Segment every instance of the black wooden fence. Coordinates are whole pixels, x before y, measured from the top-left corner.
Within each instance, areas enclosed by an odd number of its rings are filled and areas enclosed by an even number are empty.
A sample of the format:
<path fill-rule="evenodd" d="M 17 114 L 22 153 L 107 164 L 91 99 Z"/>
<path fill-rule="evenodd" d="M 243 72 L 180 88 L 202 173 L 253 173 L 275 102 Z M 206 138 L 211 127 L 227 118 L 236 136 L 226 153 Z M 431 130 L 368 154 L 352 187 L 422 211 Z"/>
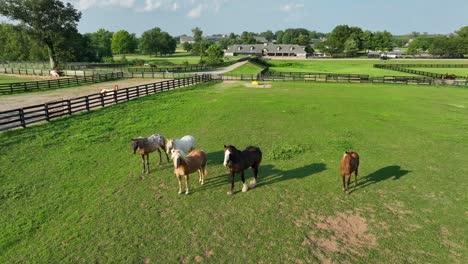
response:
<path fill-rule="evenodd" d="M 62 88 L 83 85 L 83 84 L 96 83 L 114 80 L 125 78 L 124 73 L 120 72 L 114 72 L 116 73 L 97 74 L 90 76 L 84 76 L 68 78 L 64 78 L 52 80 L 36 81 L 27 82 L 11 83 L 0 83 L 0 93 L 5 94 L 9 94 L 27 92 L 41 90 L 57 89 Z"/>
<path fill-rule="evenodd" d="M 427 64 L 429 65 L 421 64 L 374 64 L 374 68 L 377 68 L 397 71 L 402 72 L 419 75 L 430 77 L 430 78 L 443 79 L 446 77 L 446 74 L 435 73 L 411 69 L 409 68 L 464 68 L 468 68 L 468 64 Z M 462 76 L 458 76 L 457 79 L 468 79 L 468 77 Z M 435 67 L 440 66 L 442 67 Z"/>
<path fill-rule="evenodd" d="M 212 80 L 212 76 L 205 74 L 184 78 L 176 79 L 155 83 L 120 89 L 118 91 L 105 94 L 98 93 L 65 100 L 61 100 L 44 104 L 35 105 L 17 109 L 0 112 L 0 131 L 21 127 L 25 128 L 30 125 L 35 123 L 52 120 L 61 117 L 72 115 L 76 113 L 90 110 L 128 101 L 140 97 L 165 91 L 208 81 Z"/>
<path fill-rule="evenodd" d="M 319 73 L 300 73 L 278 72 L 267 72 L 266 74 L 248 75 L 249 74 L 229 75 L 214 75 L 212 79 L 223 80 L 232 80 L 255 81 L 267 81 L 310 82 L 323 82 L 346 83 L 371 83 L 394 84 L 408 84 L 431 85 L 441 85 L 464 86 L 468 86 L 468 80 L 459 81 L 451 80 L 442 80 L 424 77 L 410 76 L 384 76 L 376 77 L 367 75 L 347 74 Z"/>

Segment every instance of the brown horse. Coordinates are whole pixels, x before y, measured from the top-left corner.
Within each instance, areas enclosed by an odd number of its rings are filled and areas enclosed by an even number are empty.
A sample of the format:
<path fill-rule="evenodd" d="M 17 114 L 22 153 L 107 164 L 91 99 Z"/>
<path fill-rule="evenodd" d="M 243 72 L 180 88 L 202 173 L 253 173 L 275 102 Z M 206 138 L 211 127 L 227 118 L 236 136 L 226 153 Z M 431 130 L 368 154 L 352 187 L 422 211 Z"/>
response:
<path fill-rule="evenodd" d="M 341 161 L 341 173 L 343 184 L 343 191 L 348 193 L 349 194 L 350 193 L 349 189 L 351 178 L 353 171 L 355 174 L 355 180 L 354 189 L 356 189 L 357 183 L 358 172 L 359 162 L 359 156 L 357 152 L 352 151 L 350 152 L 346 151 L 343 156 L 342 160 Z"/>
<path fill-rule="evenodd" d="M 228 195 L 232 195 L 234 191 L 234 181 L 235 173 L 240 173 L 243 184 L 242 192 L 248 192 L 248 187 L 245 181 L 244 170 L 250 167 L 252 168 L 254 175 L 254 179 L 251 183 L 251 188 L 254 188 L 257 182 L 258 170 L 260 164 L 262 159 L 262 153 L 260 148 L 251 146 L 247 147 L 244 151 L 237 150 L 234 146 L 230 145 L 224 145 L 224 166 L 230 169 L 231 182 L 231 186 L 230 191 L 227 192 Z"/>
<path fill-rule="evenodd" d="M 178 194 L 182 194 L 182 186 L 181 179 L 183 175 L 185 178 L 185 182 L 186 190 L 185 194 L 189 194 L 189 175 L 197 171 L 198 171 L 200 176 L 199 181 L 202 186 L 204 183 L 204 179 L 206 175 L 207 156 L 205 152 L 201 150 L 192 150 L 187 156 L 183 151 L 175 149 L 171 149 L 171 157 L 174 163 L 174 173 L 178 180 L 179 188 Z"/>
<path fill-rule="evenodd" d="M 157 150 L 159 153 L 160 160 L 159 165 L 161 165 L 162 160 L 160 148 L 162 148 L 165 153 L 165 148 L 166 142 L 164 136 L 159 134 L 155 134 L 147 138 L 140 137 L 132 140 L 132 149 L 134 155 L 138 151 L 141 156 L 143 165 L 143 173 L 150 173 L 149 162 L 149 154 Z M 166 158 L 169 163 L 169 158 L 166 152 Z M 145 155 L 146 157 L 146 167 L 145 164 Z"/>

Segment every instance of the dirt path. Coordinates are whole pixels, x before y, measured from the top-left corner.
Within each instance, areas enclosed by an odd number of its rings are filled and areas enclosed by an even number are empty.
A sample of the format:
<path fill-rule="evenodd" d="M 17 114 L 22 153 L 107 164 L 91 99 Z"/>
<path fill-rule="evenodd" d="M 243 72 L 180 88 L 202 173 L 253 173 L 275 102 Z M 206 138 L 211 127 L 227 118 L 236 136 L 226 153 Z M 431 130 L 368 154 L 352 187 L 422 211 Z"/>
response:
<path fill-rule="evenodd" d="M 231 71 L 249 62 L 247 61 L 241 61 L 243 62 L 238 62 L 234 64 L 224 68 L 213 71 L 210 71 L 200 72 L 198 73 L 215 74 L 223 74 L 227 72 Z"/>
<path fill-rule="evenodd" d="M 135 78 L 133 79 L 129 79 L 113 81 L 89 85 L 45 91 L 11 95 L 0 96 L 0 111 L 4 111 L 39 104 L 65 99 L 87 95 L 97 93 L 102 89 L 112 89 L 113 86 L 117 84 L 121 88 L 130 87 L 138 85 L 164 81 L 161 79 L 149 79 Z"/>

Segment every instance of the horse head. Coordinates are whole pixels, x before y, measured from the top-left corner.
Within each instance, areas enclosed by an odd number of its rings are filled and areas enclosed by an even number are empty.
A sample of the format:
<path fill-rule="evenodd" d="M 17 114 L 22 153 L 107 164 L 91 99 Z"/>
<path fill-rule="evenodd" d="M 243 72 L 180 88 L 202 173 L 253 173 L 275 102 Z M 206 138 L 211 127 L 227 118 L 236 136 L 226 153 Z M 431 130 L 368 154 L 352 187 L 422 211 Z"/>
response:
<path fill-rule="evenodd" d="M 174 149 L 172 149 L 171 152 L 171 159 L 173 159 L 174 165 L 175 168 L 179 168 L 181 165 L 181 161 L 183 161 L 187 164 L 189 163 L 187 158 L 184 152 L 180 150 Z"/>
<path fill-rule="evenodd" d="M 166 150 L 167 154 L 171 154 L 171 153 L 174 148 L 174 139 L 168 139 L 166 145 Z"/>
<path fill-rule="evenodd" d="M 237 150 L 234 146 L 230 145 L 224 145 L 224 160 L 223 165 L 226 167 L 230 166 L 232 164 L 233 158 L 234 152 L 235 154 Z"/>
<path fill-rule="evenodd" d="M 131 142 L 131 147 L 133 151 L 133 154 L 136 154 L 136 150 L 137 151 L 139 147 L 139 143 L 138 139 L 133 139 L 131 140 L 132 144 Z"/>

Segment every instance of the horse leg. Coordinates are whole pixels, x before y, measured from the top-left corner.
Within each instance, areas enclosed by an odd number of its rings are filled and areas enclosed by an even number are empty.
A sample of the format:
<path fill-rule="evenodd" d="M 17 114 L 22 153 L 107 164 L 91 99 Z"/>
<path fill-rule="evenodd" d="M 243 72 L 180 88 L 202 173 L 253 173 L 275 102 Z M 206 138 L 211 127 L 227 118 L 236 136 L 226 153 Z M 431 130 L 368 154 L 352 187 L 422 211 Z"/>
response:
<path fill-rule="evenodd" d="M 355 180 L 354 189 L 356 189 L 357 185 L 358 171 L 358 169 L 356 169 L 355 174 Z"/>
<path fill-rule="evenodd" d="M 185 175 L 185 181 L 186 191 L 185 193 L 186 195 L 189 194 L 189 175 Z"/>
<path fill-rule="evenodd" d="M 179 187 L 178 194 L 180 195 L 182 192 L 182 188 L 181 177 L 180 175 L 176 175 L 178 182 Z"/>
<path fill-rule="evenodd" d="M 158 148 L 157 150 L 159 153 L 160 160 L 158 166 L 161 166 L 162 162 L 162 158 L 160 149 Z"/>
<path fill-rule="evenodd" d="M 150 165 L 149 158 L 149 154 L 146 154 L 147 168 L 147 174 L 151 173 L 150 172 Z"/>
<path fill-rule="evenodd" d="M 167 151 L 166 152 L 166 147 L 164 146 L 162 147 L 166 156 L 168 164 L 169 162 L 170 164 L 170 162 Z"/>
<path fill-rule="evenodd" d="M 202 186 L 204 182 L 203 181 L 203 176 L 202 169 L 204 168 L 201 168 L 198 170 L 199 174 L 199 182 Z"/>
<path fill-rule="evenodd" d="M 241 171 L 241 179 L 243 183 L 242 193 L 243 192 L 247 192 L 248 190 L 248 186 L 245 182 L 245 180 L 244 171 Z"/>
<path fill-rule="evenodd" d="M 350 186 L 352 174 L 349 174 L 348 178 L 347 179 L 347 194 L 350 194 Z"/>
<path fill-rule="evenodd" d="M 234 179 L 235 173 L 233 172 L 232 171 L 230 175 L 231 179 L 231 187 L 230 191 L 227 192 L 228 195 L 232 195 L 234 191 Z"/>
<path fill-rule="evenodd" d="M 143 167 L 143 172 L 141 173 L 146 173 L 145 160 L 144 155 L 141 155 Z"/>
<path fill-rule="evenodd" d="M 347 176 L 343 175 L 342 176 L 342 181 L 343 185 L 342 190 L 344 193 L 346 191 L 345 178 Z"/>
<path fill-rule="evenodd" d="M 255 188 L 257 181 L 258 169 L 258 165 L 254 167 L 252 167 L 252 169 L 254 174 L 254 178 L 251 182 L 250 180 L 250 188 Z"/>

